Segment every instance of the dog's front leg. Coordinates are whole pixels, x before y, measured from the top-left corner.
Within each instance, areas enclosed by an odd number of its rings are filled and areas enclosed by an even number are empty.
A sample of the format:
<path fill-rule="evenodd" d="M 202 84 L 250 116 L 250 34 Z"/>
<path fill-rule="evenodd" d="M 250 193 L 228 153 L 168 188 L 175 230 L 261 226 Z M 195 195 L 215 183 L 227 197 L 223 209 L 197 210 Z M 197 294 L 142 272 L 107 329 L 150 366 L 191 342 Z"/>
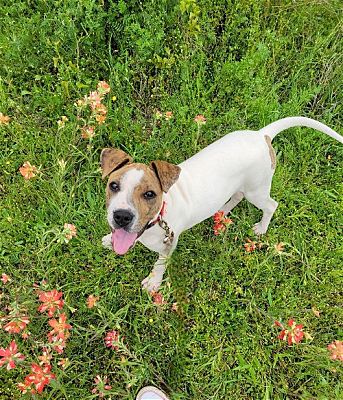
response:
<path fill-rule="evenodd" d="M 142 281 L 142 285 L 143 289 L 147 290 L 149 293 L 158 291 L 160 287 L 163 280 L 163 276 L 165 271 L 168 258 L 170 257 L 177 244 L 177 237 L 174 237 L 172 245 L 166 246 L 163 252 L 159 254 L 159 257 L 154 266 L 150 274 Z"/>

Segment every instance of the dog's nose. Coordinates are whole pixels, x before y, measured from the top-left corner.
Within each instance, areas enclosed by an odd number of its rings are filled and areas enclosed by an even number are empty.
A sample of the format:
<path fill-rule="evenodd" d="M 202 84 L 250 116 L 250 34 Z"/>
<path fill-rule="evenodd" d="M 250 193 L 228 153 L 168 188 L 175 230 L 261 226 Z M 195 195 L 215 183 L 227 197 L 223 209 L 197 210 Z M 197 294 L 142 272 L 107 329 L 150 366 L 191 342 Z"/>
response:
<path fill-rule="evenodd" d="M 121 227 L 125 227 L 130 224 L 130 223 L 133 219 L 134 215 L 129 211 L 123 210 L 118 210 L 113 212 L 113 218 L 116 224 Z"/>

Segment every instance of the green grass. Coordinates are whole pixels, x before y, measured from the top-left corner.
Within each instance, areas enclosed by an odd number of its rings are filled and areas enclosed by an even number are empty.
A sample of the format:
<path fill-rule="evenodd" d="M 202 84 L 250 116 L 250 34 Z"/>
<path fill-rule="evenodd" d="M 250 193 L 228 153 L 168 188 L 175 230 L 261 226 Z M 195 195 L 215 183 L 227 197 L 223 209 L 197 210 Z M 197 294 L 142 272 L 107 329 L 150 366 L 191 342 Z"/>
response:
<path fill-rule="evenodd" d="M 213 237 L 212 221 L 205 221 L 183 234 L 170 263 L 162 290 L 168 304 L 160 310 L 140 288 L 140 281 L 148 274 L 157 256 L 139 244 L 123 258 L 101 248 L 101 237 L 109 232 L 105 217 L 104 187 L 99 170 L 99 153 L 104 146 L 121 147 L 141 163 L 161 158 L 177 164 L 218 138 L 235 129 L 257 129 L 278 118 L 299 114 L 312 117 L 343 133 L 342 1 L 228 1 L 219 0 L 143 1 L 8 1 L 0 9 L 0 112 L 11 117 L 10 125 L 0 125 L 0 272 L 10 275 L 13 282 L 2 286 L 0 315 L 8 314 L 7 306 L 15 301 L 29 312 L 31 337 L 26 341 L 16 335 L 15 339 L 27 362 L 36 361 L 48 330 L 45 318 L 35 310 L 38 304 L 32 284 L 46 278 L 49 288 L 63 291 L 72 332 L 64 354 L 52 362 L 57 379 L 41 394 L 44 399 L 90 399 L 95 375 L 107 375 L 112 385 L 111 399 L 134 399 L 140 387 L 152 383 L 167 391 L 172 400 L 233 399 L 342 399 L 342 363 L 330 360 L 326 346 L 334 340 L 342 340 L 342 168 L 342 145 L 320 133 L 307 129 L 291 129 L 274 140 L 278 161 L 271 195 L 280 203 L 260 250 L 248 255 L 242 246 L 246 238 L 254 239 L 251 227 L 260 218 L 260 212 L 244 201 L 233 212 L 234 223 L 224 237 Z M 106 101 L 110 111 L 105 125 L 100 128 L 91 143 L 80 138 L 74 102 L 96 88 L 98 80 L 108 80 L 112 90 Z M 275 318 L 285 322 L 293 316 L 314 339 L 289 347 L 277 339 L 278 331 L 272 326 Z M 8 371 L 0 368 L 0 400 L 23 398 L 15 386 L 29 371 L 27 367 Z M 54 243 L 51 230 L 60 230 L 65 222 L 76 224 L 79 235 L 68 244 Z M 117 328 L 124 337 L 126 348 L 118 352 L 104 348 L 104 333 Z M 42 169 L 41 176 L 25 182 L 17 170 L 27 160 Z M 197 143 L 194 116 L 202 113 L 207 119 Z M 156 124 L 154 110 L 173 111 L 173 119 Z M 101 297 L 97 307 L 88 310 L 85 302 L 90 293 Z M 0 347 L 6 347 L 13 337 L 0 330 Z M 68 357 L 70 365 L 64 372 L 56 365 L 60 357 Z M 57 122 L 63 114 L 70 118 L 63 129 L 57 129 Z M 273 245 L 284 241 L 286 251 L 277 255 Z M 312 305 L 322 313 L 318 319 L 311 310 Z M 178 313 L 170 310 L 173 302 L 178 302 Z M 57 162 L 62 159 L 67 163 L 64 171 Z"/>

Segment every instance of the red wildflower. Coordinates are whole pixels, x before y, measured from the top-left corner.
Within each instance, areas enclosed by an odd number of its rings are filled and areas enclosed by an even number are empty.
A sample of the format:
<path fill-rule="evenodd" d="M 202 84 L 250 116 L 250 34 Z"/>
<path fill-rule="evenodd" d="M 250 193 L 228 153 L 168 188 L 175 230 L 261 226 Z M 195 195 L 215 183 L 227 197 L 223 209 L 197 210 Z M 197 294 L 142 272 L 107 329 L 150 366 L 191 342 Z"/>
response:
<path fill-rule="evenodd" d="M 4 330 L 9 333 L 13 334 L 14 333 L 19 333 L 26 328 L 30 321 L 29 321 L 28 317 L 24 316 L 16 316 L 18 317 L 14 317 L 13 320 L 8 323 L 4 326 Z"/>
<path fill-rule="evenodd" d="M 45 348 L 44 347 L 42 356 L 38 356 L 39 361 L 40 360 L 39 364 L 41 365 L 48 364 L 46 365 L 50 364 L 52 357 L 52 356 L 49 349 Z"/>
<path fill-rule="evenodd" d="M 89 308 L 93 308 L 96 304 L 98 300 L 99 302 L 99 297 L 97 297 L 93 295 L 89 295 L 87 299 L 87 307 Z"/>
<path fill-rule="evenodd" d="M 282 328 L 282 330 L 278 336 L 278 338 L 282 340 L 287 341 L 288 345 L 291 345 L 296 343 L 300 343 L 304 337 L 303 326 L 302 324 L 296 324 L 294 320 L 290 319 L 287 324 L 288 325 L 290 329 L 286 329 L 279 321 L 275 321 L 275 325 Z"/>
<path fill-rule="evenodd" d="M 75 225 L 67 223 L 65 223 L 63 233 L 65 242 L 68 243 L 72 238 L 77 236 L 77 231 Z"/>
<path fill-rule="evenodd" d="M 5 284 L 10 281 L 12 280 L 10 278 L 7 274 L 3 273 L 2 272 L 2 276 L 0 280 L 4 283 L 2 284 Z"/>
<path fill-rule="evenodd" d="M 227 225 L 229 225 L 233 223 L 233 221 L 229 218 L 225 216 L 224 211 L 219 211 L 215 213 L 213 217 L 214 223 L 214 234 L 217 235 L 218 235 L 226 230 Z"/>
<path fill-rule="evenodd" d="M 170 120 L 173 116 L 173 112 L 169 111 L 165 112 L 165 118 L 166 120 Z"/>
<path fill-rule="evenodd" d="M 248 252 L 252 252 L 257 249 L 256 245 L 256 242 L 249 239 L 247 239 L 247 241 L 244 245 L 245 250 Z"/>
<path fill-rule="evenodd" d="M 105 339 L 105 343 L 106 347 L 109 347 L 115 350 L 118 350 L 119 348 L 118 343 L 119 345 L 119 332 L 114 330 L 107 332 Z"/>
<path fill-rule="evenodd" d="M 58 339 L 62 339 L 64 340 L 68 338 L 69 334 L 68 330 L 72 328 L 71 325 L 66 323 L 66 316 L 64 313 L 59 316 L 58 322 L 56 319 L 52 319 L 48 321 L 49 325 L 54 329 L 48 333 L 48 337 L 54 337 Z M 56 334 L 55 336 L 53 335 Z"/>
<path fill-rule="evenodd" d="M 83 126 L 85 127 L 81 128 L 81 137 L 84 139 L 90 139 L 94 137 L 94 133 L 95 131 L 94 127 L 90 126 Z"/>
<path fill-rule="evenodd" d="M 24 360 L 25 358 L 21 353 L 17 352 L 17 345 L 13 339 L 8 348 L 4 349 L 5 348 L 0 348 L 0 357 L 4 357 L 0 360 L 0 367 L 7 363 L 7 370 L 9 370 L 15 368 L 15 362 Z"/>
<path fill-rule="evenodd" d="M 331 353 L 330 357 L 332 360 L 336 360 L 343 361 L 343 341 L 336 340 L 327 346 L 328 349 Z"/>
<path fill-rule="evenodd" d="M 62 292 L 58 292 L 55 288 L 54 290 L 45 292 L 40 292 L 39 295 L 39 300 L 44 304 L 42 304 L 38 307 L 38 311 L 41 312 L 48 311 L 48 317 L 52 317 L 57 309 L 62 309 L 62 308 L 64 304 L 64 300 L 60 298 L 64 295 L 63 294 Z"/>
<path fill-rule="evenodd" d="M 31 179 L 36 176 L 39 172 L 38 168 L 36 166 L 32 165 L 31 165 L 29 161 L 26 161 L 19 169 L 19 171 L 24 178 L 24 179 L 28 180 Z"/>
<path fill-rule="evenodd" d="M 112 387 L 113 386 L 106 384 L 108 383 L 108 379 L 106 375 L 104 378 L 101 378 L 98 374 L 94 379 L 96 386 L 92 389 L 92 393 L 98 395 L 98 397 L 102 398 L 104 397 L 106 393 L 105 392 L 106 390 L 110 390 Z"/>
<path fill-rule="evenodd" d="M 154 304 L 160 306 L 166 304 L 167 304 L 164 300 L 164 299 L 163 295 L 159 292 L 152 292 L 152 296 L 153 302 Z"/>
<path fill-rule="evenodd" d="M 206 122 L 206 118 L 204 117 L 205 116 L 200 114 L 198 115 L 194 118 L 194 122 L 195 122 L 199 125 L 205 124 Z"/>
<path fill-rule="evenodd" d="M 52 379 L 55 379 L 55 374 L 51 373 L 51 365 L 49 364 L 42 367 L 37 364 L 33 363 L 31 366 L 32 373 L 25 377 L 24 383 L 19 383 L 18 386 L 19 390 L 25 393 L 29 390 L 32 394 L 37 393 L 41 394 L 45 386 L 49 384 Z M 35 389 L 32 387 L 35 386 Z"/>
<path fill-rule="evenodd" d="M 110 85 L 105 81 L 99 81 L 97 87 L 98 90 L 100 94 L 104 95 L 110 92 Z"/>

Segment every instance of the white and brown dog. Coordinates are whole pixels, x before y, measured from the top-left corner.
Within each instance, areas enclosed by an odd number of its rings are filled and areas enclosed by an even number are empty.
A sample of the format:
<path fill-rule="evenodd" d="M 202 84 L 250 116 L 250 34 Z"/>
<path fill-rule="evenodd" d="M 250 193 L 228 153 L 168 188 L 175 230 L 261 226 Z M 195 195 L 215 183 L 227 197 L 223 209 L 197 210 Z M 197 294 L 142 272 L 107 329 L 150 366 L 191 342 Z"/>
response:
<path fill-rule="evenodd" d="M 322 123 L 303 117 L 291 117 L 279 120 L 258 131 L 236 131 L 221 138 L 179 165 L 174 165 L 164 161 L 153 161 L 149 166 L 132 162 L 132 158 L 120 149 L 104 148 L 101 154 L 101 165 L 104 177 L 109 177 L 106 192 L 107 220 L 113 232 L 103 238 L 103 246 L 112 248 L 117 254 L 124 255 L 138 240 L 151 250 L 159 253 L 159 257 L 149 276 L 142 281 L 142 286 L 150 292 L 158 290 L 162 281 L 167 258 L 175 248 L 181 233 L 221 210 L 227 215 L 244 197 L 263 212 L 262 219 L 252 228 L 257 235 L 264 234 L 277 207 L 278 203 L 270 197 L 271 183 L 275 168 L 276 158 L 270 141 L 280 132 L 291 127 L 304 126 L 318 130 L 343 143 L 343 137 Z"/>

